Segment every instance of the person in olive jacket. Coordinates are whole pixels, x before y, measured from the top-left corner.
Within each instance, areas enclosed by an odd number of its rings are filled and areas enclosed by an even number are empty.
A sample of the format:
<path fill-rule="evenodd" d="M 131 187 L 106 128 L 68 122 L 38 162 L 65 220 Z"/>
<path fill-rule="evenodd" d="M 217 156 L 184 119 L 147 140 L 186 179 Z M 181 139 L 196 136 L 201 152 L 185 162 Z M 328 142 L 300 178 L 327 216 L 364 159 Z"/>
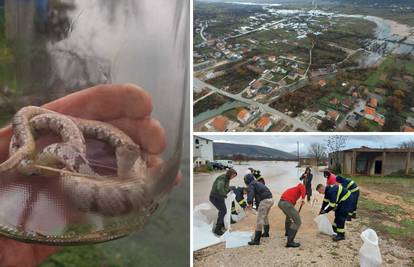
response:
<path fill-rule="evenodd" d="M 227 212 L 227 209 L 225 203 L 225 199 L 230 191 L 229 181 L 237 176 L 237 172 L 233 169 L 229 169 L 225 174 L 218 176 L 214 182 L 211 190 L 209 199 L 212 204 L 218 209 L 218 216 L 217 220 L 216 225 L 213 230 L 213 233 L 220 236 L 224 234 L 224 218 Z"/>

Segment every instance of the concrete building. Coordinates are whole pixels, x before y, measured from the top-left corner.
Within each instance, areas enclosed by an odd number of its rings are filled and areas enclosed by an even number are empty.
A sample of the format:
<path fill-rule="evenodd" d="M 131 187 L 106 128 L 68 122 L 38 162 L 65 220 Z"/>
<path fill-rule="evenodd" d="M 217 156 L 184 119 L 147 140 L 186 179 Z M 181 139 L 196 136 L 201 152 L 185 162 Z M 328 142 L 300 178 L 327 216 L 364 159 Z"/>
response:
<path fill-rule="evenodd" d="M 361 148 L 357 148 L 340 151 L 338 155 L 338 163 L 341 167 L 342 173 L 348 175 L 357 175 L 380 176 L 389 175 L 396 172 L 402 171 L 406 174 L 412 171 L 414 164 L 414 159 L 411 155 L 414 149 L 389 148 L 385 149 L 362 147 Z M 328 163 L 329 168 L 334 169 L 336 165 L 336 157 L 334 153 L 330 153 Z"/>
<path fill-rule="evenodd" d="M 205 165 L 209 162 L 213 162 L 214 160 L 213 146 L 213 142 L 212 140 L 197 136 L 194 136 L 193 141 L 193 159 L 194 167 L 199 167 L 203 165 Z"/>

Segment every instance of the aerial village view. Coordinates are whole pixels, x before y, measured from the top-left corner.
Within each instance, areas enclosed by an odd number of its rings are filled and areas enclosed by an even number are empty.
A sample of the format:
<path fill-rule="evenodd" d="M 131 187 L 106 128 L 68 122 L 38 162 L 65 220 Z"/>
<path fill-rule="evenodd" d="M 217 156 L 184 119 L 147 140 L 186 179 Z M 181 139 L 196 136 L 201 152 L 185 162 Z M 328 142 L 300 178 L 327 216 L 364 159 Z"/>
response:
<path fill-rule="evenodd" d="M 413 3 L 409 1 L 378 1 L 371 5 L 353 5 L 348 1 L 270 1 L 257 3 L 222 1 L 198 1 L 194 2 L 193 46 L 194 78 L 193 99 L 194 117 L 193 126 L 195 132 L 303 132 L 308 131 L 373 132 L 410 132 L 414 131 L 414 70 L 414 26 Z"/>

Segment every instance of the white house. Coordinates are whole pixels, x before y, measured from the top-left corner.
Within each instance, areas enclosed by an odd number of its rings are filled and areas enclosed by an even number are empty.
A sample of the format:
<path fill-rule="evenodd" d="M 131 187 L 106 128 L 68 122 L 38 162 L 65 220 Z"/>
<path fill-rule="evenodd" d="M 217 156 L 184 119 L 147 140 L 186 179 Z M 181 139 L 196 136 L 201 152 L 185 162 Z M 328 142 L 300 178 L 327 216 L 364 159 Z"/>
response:
<path fill-rule="evenodd" d="M 202 137 L 196 136 L 194 136 L 193 141 L 193 159 L 194 167 L 198 167 L 204 165 L 208 162 L 213 162 L 214 160 L 213 147 L 213 141 Z"/>

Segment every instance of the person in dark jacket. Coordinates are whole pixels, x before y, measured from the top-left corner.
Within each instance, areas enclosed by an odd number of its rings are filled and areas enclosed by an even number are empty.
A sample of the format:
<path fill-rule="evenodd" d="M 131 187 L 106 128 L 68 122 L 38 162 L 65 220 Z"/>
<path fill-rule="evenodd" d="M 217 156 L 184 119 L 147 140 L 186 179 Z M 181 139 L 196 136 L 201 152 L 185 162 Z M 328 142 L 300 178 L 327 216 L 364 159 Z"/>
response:
<path fill-rule="evenodd" d="M 305 171 L 301 177 L 300 178 L 301 181 L 303 181 L 303 183 L 306 189 L 307 201 L 310 202 L 312 194 L 312 183 L 313 175 L 310 167 L 307 167 Z"/>
<path fill-rule="evenodd" d="M 231 214 L 238 215 L 238 211 L 237 213 L 235 202 L 237 201 L 240 206 L 244 209 L 247 207 L 247 203 L 245 198 L 244 196 L 247 190 L 245 187 L 239 187 L 231 186 L 230 189 L 234 192 L 235 196 L 235 201 L 232 202 L 231 213 Z M 233 224 L 237 222 L 235 221 L 234 221 L 231 217 L 231 223 Z"/>
<path fill-rule="evenodd" d="M 356 214 L 358 201 L 359 199 L 360 191 L 358 185 L 352 179 L 343 177 L 338 175 L 337 177 L 336 175 L 336 181 L 349 191 L 351 192 L 351 195 L 350 200 L 351 198 L 352 211 L 349 212 L 347 217 L 347 221 L 351 221 L 353 217 L 355 220 L 356 218 Z"/>
<path fill-rule="evenodd" d="M 320 194 L 324 194 L 324 198 L 322 206 L 319 214 L 324 214 L 329 212 L 334 209 L 335 213 L 335 218 L 332 227 L 334 231 L 337 235 L 333 239 L 333 241 L 339 241 L 345 239 L 345 224 L 347 217 L 348 213 L 352 211 L 352 202 L 350 197 L 352 193 L 349 191 L 340 184 L 336 184 L 329 186 L 325 186 L 319 183 L 316 189 Z"/>
<path fill-rule="evenodd" d="M 227 212 L 227 209 L 225 203 L 225 199 L 230 191 L 229 181 L 237 176 L 237 172 L 233 169 L 229 169 L 226 173 L 217 177 L 214 182 L 211 190 L 209 199 L 212 204 L 218 209 L 218 216 L 216 224 L 214 228 L 213 233 L 220 236 L 224 234 L 223 227 L 224 229 L 224 218 Z"/>
<path fill-rule="evenodd" d="M 250 171 L 253 175 L 257 181 L 262 183 L 265 184 L 265 182 L 264 178 L 261 174 L 261 171 L 260 170 L 256 170 L 252 168 L 249 168 Z"/>
<path fill-rule="evenodd" d="M 247 197 L 248 209 L 252 208 L 254 198 L 260 200 L 259 205 L 257 209 L 257 214 L 256 229 L 254 239 L 247 244 L 252 245 L 259 245 L 261 237 L 269 237 L 269 229 L 270 229 L 268 217 L 270 210 L 274 203 L 271 193 L 267 186 L 257 181 L 252 174 L 246 174 L 244 178 L 244 182 L 248 187 L 248 195 Z M 263 234 L 261 233 L 264 229 Z"/>

